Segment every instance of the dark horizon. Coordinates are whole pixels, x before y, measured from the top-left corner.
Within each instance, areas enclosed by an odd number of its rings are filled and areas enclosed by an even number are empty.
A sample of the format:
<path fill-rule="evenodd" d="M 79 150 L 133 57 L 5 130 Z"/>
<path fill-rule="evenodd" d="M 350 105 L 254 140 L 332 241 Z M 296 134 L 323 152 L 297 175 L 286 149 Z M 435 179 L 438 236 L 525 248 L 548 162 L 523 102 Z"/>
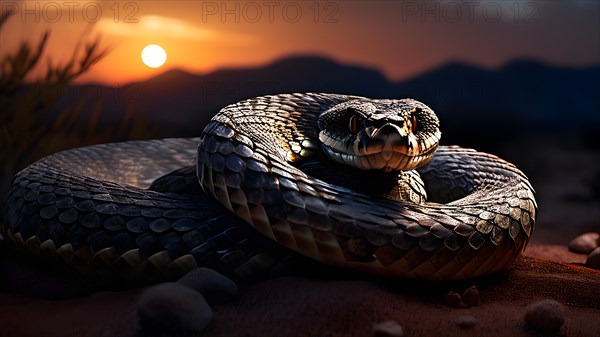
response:
<path fill-rule="evenodd" d="M 567 66 L 527 57 L 518 57 L 506 60 L 506 62 L 491 68 L 478 66 L 476 63 L 458 60 L 449 60 L 448 62 L 426 69 L 421 72 L 406 78 L 398 80 L 388 77 L 380 68 L 357 62 L 346 62 L 317 53 L 291 53 L 256 65 L 238 66 L 226 66 L 204 72 L 197 72 L 185 69 L 181 67 L 168 69 L 161 71 L 146 78 L 125 83 L 105 84 L 95 82 L 81 81 L 75 80 L 71 85 L 93 85 L 95 84 L 107 87 L 125 86 L 147 82 L 157 78 L 161 78 L 169 74 L 180 74 L 198 77 L 203 77 L 229 71 L 252 70 L 264 68 L 291 59 L 316 59 L 325 60 L 340 66 L 348 67 L 359 68 L 379 73 L 384 78 L 390 83 L 399 83 L 408 82 L 446 68 L 459 67 L 479 70 L 485 72 L 496 72 L 516 64 L 533 64 L 547 68 L 583 71 L 600 69 L 600 60 L 594 64 L 574 66 Z"/>

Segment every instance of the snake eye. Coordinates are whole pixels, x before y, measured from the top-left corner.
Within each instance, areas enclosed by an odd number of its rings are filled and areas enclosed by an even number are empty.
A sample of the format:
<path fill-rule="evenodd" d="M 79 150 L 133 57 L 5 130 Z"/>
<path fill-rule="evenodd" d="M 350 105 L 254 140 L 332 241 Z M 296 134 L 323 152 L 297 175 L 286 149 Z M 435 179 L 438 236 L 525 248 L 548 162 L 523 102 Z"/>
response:
<path fill-rule="evenodd" d="M 417 130 L 418 123 L 417 122 L 417 118 L 416 114 L 421 110 L 419 108 L 415 108 L 410 111 L 411 113 L 411 115 L 410 124 L 411 122 L 410 129 L 411 134 Z"/>
<path fill-rule="evenodd" d="M 352 134 L 357 134 L 359 130 L 361 123 L 360 116 L 357 114 L 359 113 L 355 113 L 350 117 L 349 122 L 349 129 Z"/>
<path fill-rule="evenodd" d="M 411 120 L 411 127 L 410 131 L 413 132 L 415 132 L 417 128 L 417 120 L 415 115 L 413 113 Z"/>

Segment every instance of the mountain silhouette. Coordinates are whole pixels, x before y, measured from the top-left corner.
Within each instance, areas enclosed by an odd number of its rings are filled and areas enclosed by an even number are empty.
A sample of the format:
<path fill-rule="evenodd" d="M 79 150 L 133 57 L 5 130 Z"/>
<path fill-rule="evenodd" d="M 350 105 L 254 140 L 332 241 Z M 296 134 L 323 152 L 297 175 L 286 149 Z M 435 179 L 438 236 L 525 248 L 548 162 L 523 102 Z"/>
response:
<path fill-rule="evenodd" d="M 314 57 L 298 57 L 281 60 L 261 68 L 219 70 L 205 75 L 193 75 L 177 70 L 170 71 L 143 82 L 130 84 L 122 88 L 127 92 L 134 93 L 140 98 L 137 102 L 137 108 L 150 116 L 150 120 L 157 120 L 163 123 L 181 123 L 181 126 L 189 126 L 190 122 L 202 126 L 222 107 L 240 100 L 260 95 L 287 92 L 337 92 L 367 95 L 374 95 L 379 88 L 390 87 L 390 83 L 377 71 L 358 67 L 343 66 L 326 59 Z"/>
<path fill-rule="evenodd" d="M 515 129 L 552 129 L 558 127 L 571 130 L 593 123 L 600 124 L 600 101 L 595 93 L 600 92 L 600 66 L 583 69 L 555 68 L 531 61 L 515 61 L 495 71 L 487 71 L 460 64 L 450 64 L 398 85 L 398 89 L 407 94 L 416 96 L 436 108 L 440 115 L 470 126 L 479 126 L 485 129 L 510 126 Z M 567 115 L 569 120 L 565 123 Z"/>
<path fill-rule="evenodd" d="M 160 127 L 159 136 L 185 136 L 198 135 L 206 123 L 220 108 L 243 99 L 266 94 L 293 92 L 331 92 L 358 95 L 376 98 L 396 98 L 411 97 L 422 101 L 431 106 L 440 117 L 445 135 L 450 135 L 450 140 L 460 140 L 464 134 L 476 135 L 466 139 L 489 134 L 567 131 L 574 132 L 598 127 L 600 123 L 600 100 L 597 95 L 600 90 L 600 65 L 583 69 L 558 68 L 527 60 L 515 61 L 495 70 L 486 70 L 459 63 L 451 63 L 399 83 L 390 81 L 377 70 L 359 66 L 341 64 L 325 58 L 312 56 L 296 56 L 283 59 L 261 67 L 234 69 L 225 69 L 202 75 L 194 75 L 181 70 L 171 70 L 145 81 L 127 84 L 121 87 L 109 87 L 93 85 L 78 85 L 70 87 L 67 96 L 60 100 L 57 110 L 79 98 L 90 108 L 100 105 L 104 122 L 118 122 L 126 112 Z"/>

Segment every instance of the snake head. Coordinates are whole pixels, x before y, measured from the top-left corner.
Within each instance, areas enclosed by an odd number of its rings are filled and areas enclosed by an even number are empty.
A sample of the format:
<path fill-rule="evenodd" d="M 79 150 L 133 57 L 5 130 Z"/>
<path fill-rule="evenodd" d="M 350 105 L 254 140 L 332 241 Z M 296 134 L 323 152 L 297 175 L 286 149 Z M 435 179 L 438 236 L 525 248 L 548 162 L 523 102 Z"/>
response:
<path fill-rule="evenodd" d="M 412 99 L 387 100 L 364 99 L 358 99 L 340 103 L 321 113 L 318 120 L 319 132 L 319 137 L 324 151 L 329 157 L 337 162 L 366 170 L 378 169 L 388 172 L 395 170 L 411 170 L 426 164 L 432 157 L 439 144 L 441 133 L 439 129 L 439 120 L 435 114 L 427 105 Z"/>

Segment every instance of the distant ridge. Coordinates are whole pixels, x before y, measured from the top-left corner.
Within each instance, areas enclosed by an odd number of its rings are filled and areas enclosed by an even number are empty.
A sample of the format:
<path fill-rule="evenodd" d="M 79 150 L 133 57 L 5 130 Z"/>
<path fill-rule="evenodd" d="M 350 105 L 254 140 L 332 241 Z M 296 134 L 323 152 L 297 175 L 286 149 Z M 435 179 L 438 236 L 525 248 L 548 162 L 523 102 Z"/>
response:
<path fill-rule="evenodd" d="M 271 93 L 297 91 L 330 91 L 334 89 L 340 92 L 368 95 L 364 92 L 375 93 L 376 89 L 391 85 L 379 71 L 362 67 L 343 65 L 326 58 L 311 56 L 297 56 L 278 60 L 265 66 L 253 68 L 223 69 L 201 75 L 194 75 L 178 70 L 172 70 L 142 82 L 135 83 L 130 85 L 143 87 L 149 90 L 156 89 L 174 91 L 184 91 L 189 92 L 191 87 L 203 88 L 207 90 L 217 90 L 221 92 L 215 92 L 217 100 L 219 95 L 224 96 L 232 94 L 234 90 L 239 90 L 244 97 L 238 97 L 238 100 L 262 94 Z M 165 88 L 165 80 L 176 83 L 175 87 Z M 236 101 L 227 101 L 222 104 L 228 104 Z"/>
<path fill-rule="evenodd" d="M 323 57 L 309 56 L 292 56 L 261 67 L 219 70 L 206 74 L 196 75 L 180 70 L 171 70 L 145 81 L 128 84 L 118 89 L 107 87 L 100 88 L 104 120 L 114 122 L 126 111 L 133 111 L 136 117 L 161 126 L 161 136 L 195 135 L 220 108 L 240 100 L 260 95 L 287 92 L 334 92 L 378 98 L 395 98 L 410 97 L 421 100 L 434 108 L 440 117 L 446 134 L 458 133 L 467 128 L 483 133 L 500 132 L 509 127 L 512 133 L 536 130 L 564 129 L 574 130 L 600 125 L 600 100 L 597 95 L 600 90 L 600 66 L 578 69 L 553 67 L 529 60 L 517 60 L 491 71 L 460 63 L 450 63 L 405 81 L 394 83 L 385 78 L 379 71 L 360 66 L 342 64 Z M 85 97 L 86 85 L 72 87 L 69 94 L 73 97 Z M 98 99 L 90 99 L 86 104 L 93 107 Z"/>
<path fill-rule="evenodd" d="M 360 75 L 371 76 L 375 79 L 381 81 L 386 81 L 384 76 L 377 70 L 368 68 L 363 66 L 345 65 L 323 57 L 307 55 L 307 56 L 297 55 L 279 59 L 265 65 L 254 67 L 234 68 L 228 67 L 216 70 L 207 74 L 197 75 L 192 74 L 180 69 L 174 69 L 168 70 L 152 78 L 139 82 L 140 83 L 154 82 L 166 79 L 184 79 L 205 77 L 210 78 L 216 78 L 234 76 L 241 72 L 246 74 L 257 73 L 264 73 L 268 78 L 279 77 L 283 74 L 292 73 L 309 69 L 313 72 L 325 75 L 338 75 L 344 77 L 350 77 Z"/>
<path fill-rule="evenodd" d="M 190 80 L 198 76 L 181 69 L 170 69 L 142 82 L 159 82 L 176 83 L 180 81 L 185 81 Z"/>

